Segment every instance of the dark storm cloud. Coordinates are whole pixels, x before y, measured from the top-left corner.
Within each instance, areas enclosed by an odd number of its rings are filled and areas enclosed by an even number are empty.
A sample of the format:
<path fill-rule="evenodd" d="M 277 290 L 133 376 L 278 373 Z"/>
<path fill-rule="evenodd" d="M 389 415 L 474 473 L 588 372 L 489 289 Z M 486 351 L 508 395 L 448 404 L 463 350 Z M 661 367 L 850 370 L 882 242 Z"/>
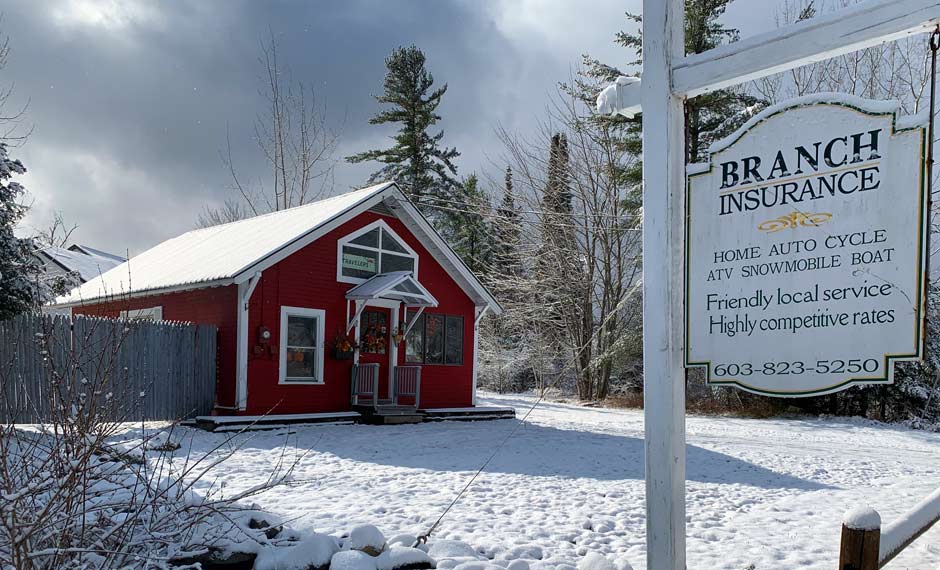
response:
<path fill-rule="evenodd" d="M 26 225 L 40 227 L 54 210 L 61 210 L 67 219 L 80 225 L 78 240 L 106 249 L 136 252 L 191 228 L 201 207 L 222 201 L 229 181 L 219 155 L 229 128 L 238 169 L 253 180 L 267 175 L 251 137 L 253 121 L 260 111 L 258 45 L 271 30 L 295 79 L 312 84 L 327 107 L 331 126 L 343 129 L 337 158 L 371 147 L 387 145 L 392 130 L 369 126 L 367 120 L 378 108 L 371 95 L 381 91 L 385 56 L 396 46 L 415 43 L 428 55 L 428 66 L 438 82 L 450 85 L 440 110 L 446 142 L 464 153 L 458 163 L 462 174 L 489 167 L 488 158 L 500 155 L 493 129 L 497 123 L 522 131 L 533 129 L 557 80 L 565 80 L 582 53 L 589 52 L 610 61 L 627 56 L 610 41 L 626 20 L 621 15 L 639 2 L 606 0 L 587 3 L 522 0 L 258 2 L 254 1 L 142 2 L 108 0 L 24 0 L 4 3 L 2 30 L 10 36 L 13 49 L 8 67 L 0 73 L 0 84 L 15 83 L 18 103 L 29 100 L 28 121 L 36 128 L 26 145 L 16 151 L 30 171 L 24 181 L 35 203 Z M 335 192 L 363 183 L 374 166 L 337 165 Z"/>

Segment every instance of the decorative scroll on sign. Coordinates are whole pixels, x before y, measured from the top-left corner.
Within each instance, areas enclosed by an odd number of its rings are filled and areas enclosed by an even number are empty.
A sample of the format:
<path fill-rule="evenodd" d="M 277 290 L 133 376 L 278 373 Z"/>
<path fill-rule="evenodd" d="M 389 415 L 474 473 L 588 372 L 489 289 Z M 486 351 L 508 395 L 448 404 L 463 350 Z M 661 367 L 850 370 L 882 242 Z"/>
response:
<path fill-rule="evenodd" d="M 705 367 L 710 384 L 733 385 L 753 392 L 778 396 L 799 396 L 831 393 L 859 383 L 892 383 L 894 361 L 920 358 L 923 317 L 926 216 L 925 172 L 926 116 L 900 118 L 895 103 L 868 101 L 834 93 L 793 100 L 761 112 L 730 137 L 711 146 L 709 163 L 690 166 L 687 187 L 686 365 Z"/>

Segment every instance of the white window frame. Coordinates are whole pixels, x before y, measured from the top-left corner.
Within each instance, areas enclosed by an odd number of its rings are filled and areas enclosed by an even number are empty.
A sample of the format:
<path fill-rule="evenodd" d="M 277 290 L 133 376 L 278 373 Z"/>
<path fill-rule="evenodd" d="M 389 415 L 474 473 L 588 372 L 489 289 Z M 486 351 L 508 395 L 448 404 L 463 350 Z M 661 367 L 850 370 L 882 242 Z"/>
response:
<path fill-rule="evenodd" d="M 382 273 L 381 256 L 382 252 L 403 257 L 411 257 L 414 261 L 414 272 L 413 277 L 418 278 L 419 255 L 383 220 L 377 220 L 341 238 L 337 242 L 336 273 L 336 278 L 338 282 L 357 284 L 364 282 L 367 278 L 359 278 L 342 275 L 342 255 L 343 247 L 347 245 L 360 249 L 377 252 L 377 274 Z M 402 253 L 382 248 L 381 239 L 378 247 L 365 246 L 349 243 L 353 240 L 375 229 L 379 228 L 392 236 L 408 253 Z"/>
<path fill-rule="evenodd" d="M 134 320 L 150 320 L 154 322 L 159 322 L 163 321 L 162 310 L 162 306 L 155 306 L 141 309 L 123 310 L 119 313 L 122 320 L 136 321 Z"/>
<path fill-rule="evenodd" d="M 281 306 L 280 319 L 279 350 L 279 377 L 278 384 L 283 385 L 324 385 L 325 323 L 326 310 L 287 306 Z M 317 341 L 315 363 L 315 375 L 312 380 L 287 379 L 287 340 L 288 318 L 291 316 L 312 317 L 317 318 Z"/>

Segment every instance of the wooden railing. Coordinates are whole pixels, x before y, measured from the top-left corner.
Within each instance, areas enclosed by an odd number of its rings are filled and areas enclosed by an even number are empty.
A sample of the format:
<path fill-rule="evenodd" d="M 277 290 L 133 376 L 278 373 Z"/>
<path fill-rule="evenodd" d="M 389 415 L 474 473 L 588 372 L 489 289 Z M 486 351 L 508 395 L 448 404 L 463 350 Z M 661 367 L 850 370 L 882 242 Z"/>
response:
<path fill-rule="evenodd" d="M 413 398 L 415 408 L 419 408 L 420 402 L 421 366 L 396 366 L 394 377 L 394 389 L 393 393 L 396 404 L 400 404 L 399 397 Z"/>
<path fill-rule="evenodd" d="M 940 488 L 903 516 L 892 523 L 882 527 L 880 515 L 871 508 L 849 511 L 844 517 L 843 522 L 839 566 L 840 570 L 878 570 L 886 565 L 940 520 Z"/>
<path fill-rule="evenodd" d="M 375 363 L 368 364 L 354 364 L 352 368 L 351 387 L 351 401 L 352 405 L 360 405 L 363 400 L 368 400 L 368 404 L 374 406 L 378 401 L 378 390 L 379 384 L 378 380 L 379 368 L 379 364 Z"/>

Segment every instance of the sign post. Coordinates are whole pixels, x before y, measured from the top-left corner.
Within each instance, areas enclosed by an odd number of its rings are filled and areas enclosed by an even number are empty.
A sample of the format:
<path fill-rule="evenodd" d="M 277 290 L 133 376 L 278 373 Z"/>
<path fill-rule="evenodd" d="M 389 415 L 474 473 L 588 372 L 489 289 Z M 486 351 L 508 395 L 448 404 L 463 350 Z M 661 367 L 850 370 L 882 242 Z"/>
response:
<path fill-rule="evenodd" d="M 685 170 L 683 108 L 684 99 L 913 34 L 930 31 L 940 20 L 940 0 L 873 0 L 692 56 L 684 57 L 684 0 L 643 0 L 643 79 L 621 78 L 598 95 L 598 112 L 631 116 L 643 112 L 644 187 L 643 270 L 644 369 L 647 515 L 647 567 L 651 570 L 685 570 L 685 527 L 684 318 L 684 220 L 683 195 Z"/>
<path fill-rule="evenodd" d="M 648 569 L 685 569 L 685 376 L 683 356 L 683 272 L 684 118 L 683 99 L 672 92 L 671 67 L 684 56 L 684 0 L 649 0 L 644 2 L 643 25 L 644 78 L 641 97 L 644 110 L 643 143 L 643 203 L 644 209 L 643 242 L 644 257 L 656 261 L 643 264 L 643 328 L 646 478 Z"/>

